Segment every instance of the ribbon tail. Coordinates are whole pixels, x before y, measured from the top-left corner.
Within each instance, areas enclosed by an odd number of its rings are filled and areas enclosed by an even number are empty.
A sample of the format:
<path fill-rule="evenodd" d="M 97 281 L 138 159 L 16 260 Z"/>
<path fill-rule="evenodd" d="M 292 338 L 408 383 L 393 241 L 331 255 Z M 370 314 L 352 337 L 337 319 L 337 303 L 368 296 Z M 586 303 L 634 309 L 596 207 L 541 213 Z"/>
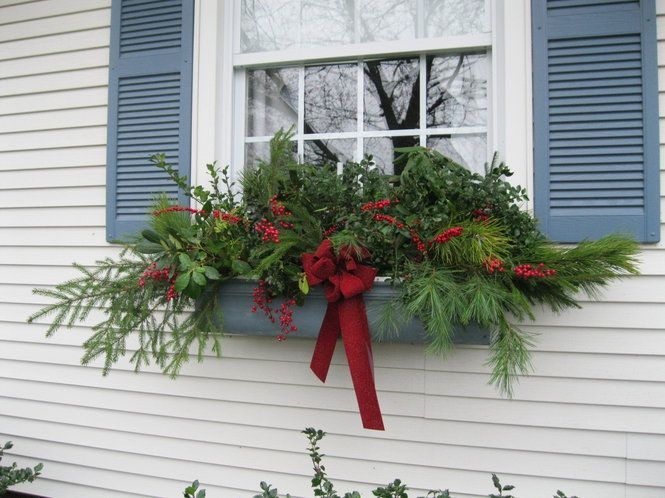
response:
<path fill-rule="evenodd" d="M 310 367 L 314 374 L 323 382 L 325 382 L 334 352 L 337 340 L 340 334 L 339 307 L 338 302 L 330 302 L 328 305 L 319 333 L 311 361 Z"/>
<path fill-rule="evenodd" d="M 361 294 L 348 299 L 341 299 L 339 306 L 339 323 L 351 375 L 364 429 L 384 430 L 384 426 L 375 386 L 373 367 L 373 360 L 371 344 L 371 339 L 364 301 Z"/>

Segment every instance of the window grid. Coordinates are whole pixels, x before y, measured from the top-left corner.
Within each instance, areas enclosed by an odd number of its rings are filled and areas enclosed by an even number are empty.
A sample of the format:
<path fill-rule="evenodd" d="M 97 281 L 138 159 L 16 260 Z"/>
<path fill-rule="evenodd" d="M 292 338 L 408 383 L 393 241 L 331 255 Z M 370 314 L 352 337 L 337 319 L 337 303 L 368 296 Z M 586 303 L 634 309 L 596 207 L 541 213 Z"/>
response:
<path fill-rule="evenodd" d="M 359 162 L 364 156 L 364 138 L 386 138 L 400 136 L 418 136 L 420 146 L 427 146 L 427 138 L 431 136 L 478 134 L 487 134 L 488 126 L 440 127 L 427 127 L 427 88 L 426 59 L 429 54 L 420 54 L 419 59 L 419 105 L 420 109 L 419 128 L 387 130 L 364 130 L 364 60 L 359 60 L 357 64 L 356 115 L 357 127 L 356 131 L 348 132 L 335 132 L 308 134 L 304 134 L 305 90 L 305 65 L 298 66 L 298 104 L 297 121 L 293 139 L 297 144 L 297 156 L 302 160 L 304 156 L 304 142 L 308 140 L 350 139 L 356 139 L 356 148 L 354 160 Z M 271 139 L 272 135 L 244 136 L 244 143 L 265 143 Z M 486 123 L 490 121 L 489 91 Z M 488 91 L 490 86 L 490 71 L 488 71 L 487 81 Z M 488 53 L 486 53 L 487 63 L 492 64 Z"/>
<path fill-rule="evenodd" d="M 382 130 L 364 130 L 364 76 L 363 65 L 366 60 L 376 59 L 376 54 L 370 54 L 367 49 L 375 43 L 362 43 L 360 39 L 360 3 L 355 1 L 354 30 L 354 46 L 324 47 L 335 51 L 332 57 L 315 55 L 318 49 L 306 48 L 296 50 L 298 59 L 303 62 L 299 64 L 297 132 L 295 136 L 298 158 L 303 159 L 305 141 L 323 139 L 356 139 L 355 161 L 360 161 L 364 156 L 364 142 L 366 138 L 385 138 L 397 136 L 418 136 L 420 146 L 427 146 L 428 137 L 447 135 L 452 137 L 456 136 L 484 134 L 486 139 L 486 157 L 491 154 L 492 146 L 490 125 L 493 121 L 492 82 L 493 69 L 492 54 L 493 39 L 487 37 L 491 27 L 493 0 L 485 0 L 483 33 L 430 39 L 425 38 L 425 0 L 417 0 L 416 40 L 386 42 L 380 52 L 388 59 L 419 57 L 419 98 L 420 116 L 418 129 Z M 449 127 L 427 127 L 427 88 L 426 59 L 431 54 L 484 53 L 487 59 L 487 102 L 485 126 Z M 321 64 L 348 63 L 350 58 L 357 62 L 357 128 L 355 132 L 304 134 L 305 87 L 304 83 L 305 67 L 317 62 Z M 258 53 L 240 53 L 240 29 L 235 29 L 233 65 L 235 69 L 234 86 L 236 122 L 240 124 L 241 140 L 236 140 L 233 155 L 243 164 L 245 160 L 246 144 L 267 143 L 273 136 L 246 136 L 246 125 L 247 69 L 266 67 L 294 67 L 293 50 Z M 234 10 L 235 26 L 241 26 L 241 0 L 236 0 Z M 396 42 L 400 44 L 400 50 L 392 49 Z M 298 45 L 301 41 L 301 33 L 298 29 Z M 302 8 L 298 14 L 300 22 L 302 18 Z"/>

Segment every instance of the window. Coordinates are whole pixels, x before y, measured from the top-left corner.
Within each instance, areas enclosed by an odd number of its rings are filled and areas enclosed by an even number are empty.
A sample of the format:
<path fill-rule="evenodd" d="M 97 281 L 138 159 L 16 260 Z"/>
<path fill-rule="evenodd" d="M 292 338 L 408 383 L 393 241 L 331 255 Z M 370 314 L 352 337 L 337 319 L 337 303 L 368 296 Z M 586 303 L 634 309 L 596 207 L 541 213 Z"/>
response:
<path fill-rule="evenodd" d="M 391 173 L 395 147 L 419 145 L 435 148 L 475 171 L 481 171 L 488 155 L 490 47 L 489 0 L 238 0 L 234 4 L 236 33 L 233 59 L 234 71 L 235 128 L 243 130 L 244 140 L 236 140 L 235 161 L 249 164 L 267 156 L 269 139 L 279 128 L 294 129 L 294 151 L 307 161 L 341 163 L 371 154 L 378 166 Z"/>

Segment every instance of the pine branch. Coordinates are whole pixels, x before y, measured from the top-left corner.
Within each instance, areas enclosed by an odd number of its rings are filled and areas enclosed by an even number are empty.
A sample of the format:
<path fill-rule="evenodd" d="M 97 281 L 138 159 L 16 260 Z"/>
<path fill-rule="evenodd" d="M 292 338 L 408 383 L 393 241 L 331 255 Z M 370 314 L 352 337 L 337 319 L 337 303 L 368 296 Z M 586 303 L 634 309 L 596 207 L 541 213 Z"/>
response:
<path fill-rule="evenodd" d="M 502 393 L 508 397 L 513 397 L 513 383 L 517 380 L 519 375 L 526 375 L 532 371 L 529 347 L 534 346 L 530 336 L 512 325 L 511 325 L 502 314 L 497 328 L 492 335 L 492 340 L 490 346 L 491 355 L 487 363 L 493 368 L 489 383 L 496 385 Z"/>

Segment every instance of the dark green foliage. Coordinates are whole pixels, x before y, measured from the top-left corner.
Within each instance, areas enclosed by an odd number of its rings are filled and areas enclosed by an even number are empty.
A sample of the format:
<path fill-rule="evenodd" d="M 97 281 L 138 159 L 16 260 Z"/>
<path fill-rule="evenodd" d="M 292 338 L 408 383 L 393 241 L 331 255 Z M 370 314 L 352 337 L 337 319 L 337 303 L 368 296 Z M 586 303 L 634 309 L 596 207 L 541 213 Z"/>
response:
<path fill-rule="evenodd" d="M 578 498 L 577 496 L 573 496 L 569 497 L 564 493 L 561 491 L 559 489 L 553 497 L 554 498 Z"/>
<path fill-rule="evenodd" d="M 206 498 L 206 489 L 199 489 L 200 484 L 198 480 L 195 480 L 192 484 L 185 489 L 183 493 L 184 498 Z"/>
<path fill-rule="evenodd" d="M 314 475 L 310 483 L 315 497 L 340 498 L 335 490 L 334 485 L 327 476 L 322 461 L 324 455 L 319 452 L 320 448 L 317 444 L 326 436 L 325 432 L 312 428 L 308 428 L 303 431 L 308 440 L 308 452 L 313 465 Z M 385 486 L 378 487 L 371 492 L 373 496 L 379 498 L 408 498 L 408 487 L 400 479 L 396 479 Z M 488 498 L 518 498 L 514 495 L 505 493 L 515 490 L 514 485 L 502 485 L 497 474 L 491 474 L 492 483 L 497 492 L 489 494 Z M 257 494 L 252 498 L 278 498 L 278 490 L 262 480 L 260 484 L 261 494 Z M 447 490 L 430 490 L 424 498 L 452 498 L 451 493 Z M 360 492 L 355 491 L 344 493 L 343 498 L 361 498 Z M 568 498 L 563 492 L 558 491 L 554 498 Z M 579 498 L 573 496 L 569 498 Z M 291 496 L 287 494 L 287 498 Z"/>
<path fill-rule="evenodd" d="M 395 479 L 393 482 L 384 487 L 380 487 L 371 492 L 372 494 L 378 498 L 408 498 L 407 489 L 406 485 L 403 484 L 400 479 Z"/>
<path fill-rule="evenodd" d="M 502 485 L 497 475 L 492 473 L 492 482 L 494 486 L 497 490 L 498 494 L 494 493 L 490 494 L 488 498 L 515 498 L 515 496 L 511 494 L 504 494 L 505 491 L 512 491 L 515 487 L 511 485 Z"/>
<path fill-rule="evenodd" d="M 0 496 L 6 493 L 9 487 L 26 482 L 33 482 L 40 474 L 43 468 L 43 464 L 40 463 L 33 468 L 18 468 L 16 461 L 9 466 L 4 466 L 0 465 Z M 0 460 L 1 462 L 4 455 L 4 451 L 9 450 L 14 446 L 10 441 L 1 446 L 0 449 Z"/>

